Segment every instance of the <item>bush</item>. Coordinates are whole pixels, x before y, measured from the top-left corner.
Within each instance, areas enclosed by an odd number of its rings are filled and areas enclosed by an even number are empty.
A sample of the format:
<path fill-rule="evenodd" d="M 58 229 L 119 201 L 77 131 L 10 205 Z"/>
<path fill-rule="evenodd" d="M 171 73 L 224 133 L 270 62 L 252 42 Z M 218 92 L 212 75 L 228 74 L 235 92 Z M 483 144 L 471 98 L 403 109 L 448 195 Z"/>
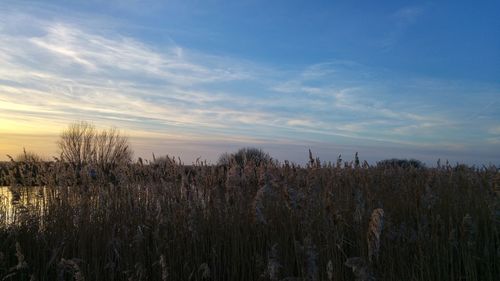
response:
<path fill-rule="evenodd" d="M 421 169 L 425 168 L 425 164 L 418 160 L 414 159 L 397 159 L 393 158 L 395 159 L 388 159 L 377 162 L 377 167 L 388 168 L 400 168 L 407 169 L 412 168 Z"/>
<path fill-rule="evenodd" d="M 62 132 L 58 145 L 60 150 L 61 161 L 69 163 L 72 167 L 79 181 L 83 170 L 88 170 L 94 178 L 96 173 L 106 178 L 115 177 L 115 171 L 121 167 L 131 162 L 132 154 L 127 137 L 123 136 L 119 131 L 113 128 L 106 130 L 99 131 L 91 124 L 87 122 L 71 123 L 68 128 Z"/>
<path fill-rule="evenodd" d="M 247 162 L 253 162 L 257 167 L 264 163 L 269 163 L 272 159 L 269 154 L 265 152 L 261 149 L 250 147 L 246 148 L 241 148 L 236 152 L 231 154 L 225 153 L 220 156 L 217 163 L 220 165 L 229 165 L 233 161 L 240 166 L 245 166 Z"/>

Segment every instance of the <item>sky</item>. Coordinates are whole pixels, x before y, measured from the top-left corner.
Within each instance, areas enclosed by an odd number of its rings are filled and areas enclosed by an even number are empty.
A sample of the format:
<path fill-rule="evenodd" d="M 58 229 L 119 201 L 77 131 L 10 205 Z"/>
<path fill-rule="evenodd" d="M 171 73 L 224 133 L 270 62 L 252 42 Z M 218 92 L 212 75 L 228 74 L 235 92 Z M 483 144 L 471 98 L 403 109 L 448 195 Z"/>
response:
<path fill-rule="evenodd" d="M 220 154 L 251 146 L 264 149 L 277 159 L 303 163 L 308 160 L 308 148 L 323 161 L 335 161 L 340 153 L 344 160 L 352 160 L 355 152 L 370 163 L 389 158 L 417 158 L 432 166 L 438 159 L 469 164 L 500 164 L 500 16 L 500 1 L 268 1 L 252 0 L 230 1 L 213 0 L 121 1 L 18 1 L 0 0 L 0 161 L 20 153 L 25 148 L 48 158 L 58 153 L 56 142 L 60 134 L 70 123 L 85 120 L 101 128 L 117 127 L 129 138 L 136 157 L 151 158 L 151 154 L 180 156 L 187 164 L 198 158 L 214 163 Z"/>

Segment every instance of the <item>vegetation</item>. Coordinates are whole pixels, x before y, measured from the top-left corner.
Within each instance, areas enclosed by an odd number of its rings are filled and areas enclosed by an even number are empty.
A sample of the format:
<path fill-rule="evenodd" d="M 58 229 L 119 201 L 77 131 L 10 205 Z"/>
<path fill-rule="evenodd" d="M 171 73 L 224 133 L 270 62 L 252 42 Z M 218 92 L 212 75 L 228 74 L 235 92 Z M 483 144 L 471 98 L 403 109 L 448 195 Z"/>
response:
<path fill-rule="evenodd" d="M 247 163 L 251 162 L 257 166 L 259 166 L 262 164 L 267 164 L 272 161 L 272 159 L 269 154 L 265 153 L 263 150 L 256 148 L 250 147 L 245 148 L 240 148 L 237 152 L 229 154 L 225 153 L 220 156 L 217 163 L 220 165 L 229 165 L 233 163 L 242 167 L 246 165 Z"/>
<path fill-rule="evenodd" d="M 148 161 L 117 161 L 113 168 L 114 179 L 82 172 L 93 166 L 102 174 L 103 166 L 91 161 L 74 166 L 66 155 L 51 162 L 38 162 L 25 159 L 14 159 L 7 165 L 7 173 L 13 175 L 16 170 L 22 181 L 11 181 L 13 211 L 9 211 L 4 199 L 0 201 L 0 280 L 342 280 L 500 280 L 500 220 L 499 173 L 495 167 L 476 169 L 444 165 L 437 168 L 390 165 L 359 165 L 359 161 L 334 165 L 323 163 L 311 156 L 309 164 L 305 167 L 274 161 L 231 161 L 217 165 L 199 164 L 187 166 L 167 156 Z M 35 177 L 28 171 L 34 167 L 38 169 Z M 33 182 L 45 188 L 31 186 Z"/>
<path fill-rule="evenodd" d="M 117 169 L 131 162 L 132 152 L 130 149 L 127 138 L 121 135 L 120 132 L 113 128 L 107 130 L 97 131 L 92 124 L 85 122 L 71 124 L 62 134 L 58 143 L 60 150 L 60 157 L 63 162 L 70 164 L 73 169 L 78 180 L 80 180 L 82 173 L 92 173 L 94 177 L 100 176 L 114 182 L 116 177 Z"/>
<path fill-rule="evenodd" d="M 414 159 L 408 159 L 410 160 L 404 159 L 387 159 L 379 162 L 377 162 L 377 166 L 380 167 L 396 168 L 398 167 L 407 169 L 410 168 L 422 169 L 425 168 L 425 163 L 424 165 L 421 161 Z"/>

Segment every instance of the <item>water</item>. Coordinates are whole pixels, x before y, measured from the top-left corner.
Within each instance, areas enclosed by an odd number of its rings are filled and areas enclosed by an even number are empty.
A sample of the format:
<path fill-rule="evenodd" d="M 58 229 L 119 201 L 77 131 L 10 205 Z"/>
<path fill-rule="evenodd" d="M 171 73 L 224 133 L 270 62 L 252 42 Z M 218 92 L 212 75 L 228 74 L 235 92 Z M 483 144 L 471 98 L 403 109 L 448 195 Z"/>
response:
<path fill-rule="evenodd" d="M 46 187 L 20 187 L 12 188 L 14 187 L 0 186 L 0 227 L 5 227 L 16 223 L 16 218 L 21 217 L 19 216 L 33 215 L 37 213 L 43 216 L 45 212 L 45 208 L 47 200 L 48 191 Z"/>

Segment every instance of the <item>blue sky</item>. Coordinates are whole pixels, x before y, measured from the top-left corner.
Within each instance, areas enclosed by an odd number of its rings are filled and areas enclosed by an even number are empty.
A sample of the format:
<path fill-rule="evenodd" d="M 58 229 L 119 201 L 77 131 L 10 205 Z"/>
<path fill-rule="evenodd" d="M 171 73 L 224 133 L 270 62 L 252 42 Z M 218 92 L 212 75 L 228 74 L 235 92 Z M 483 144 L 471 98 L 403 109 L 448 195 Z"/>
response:
<path fill-rule="evenodd" d="M 258 146 L 268 151 L 276 158 L 305 162 L 309 147 L 323 160 L 334 160 L 339 153 L 349 160 L 357 150 L 362 158 L 372 162 L 386 158 L 417 158 L 432 164 L 439 158 L 474 164 L 500 163 L 500 19 L 496 14 L 500 9 L 499 1 L 437 1 L 433 2 L 391 1 L 209 1 L 0 1 L 0 155 L 13 154 L 25 147 L 48 156 L 57 152 L 55 141 L 59 133 L 71 121 L 88 120 L 101 127 L 116 126 L 129 135 L 137 156 L 149 157 L 150 153 L 178 155 L 189 162 L 198 157 L 214 162 L 220 153 L 246 146 Z"/>

